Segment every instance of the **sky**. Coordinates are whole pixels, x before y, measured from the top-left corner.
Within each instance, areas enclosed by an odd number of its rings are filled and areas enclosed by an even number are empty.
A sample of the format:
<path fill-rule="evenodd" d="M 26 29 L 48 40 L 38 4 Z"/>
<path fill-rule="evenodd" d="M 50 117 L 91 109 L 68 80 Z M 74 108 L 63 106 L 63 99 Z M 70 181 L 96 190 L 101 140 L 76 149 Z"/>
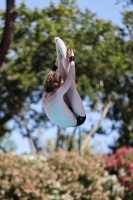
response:
<path fill-rule="evenodd" d="M 116 0 L 77 0 L 77 4 L 83 12 L 85 8 L 88 8 L 91 12 L 96 13 L 97 17 L 100 18 L 104 19 L 106 21 L 110 20 L 111 21 L 115 24 L 122 26 L 122 21 L 121 12 L 124 11 L 122 4 L 116 5 Z M 89 143 L 89 146 L 95 146 L 95 152 L 106 153 L 110 152 L 107 146 L 107 145 L 113 143 L 114 140 L 119 136 L 115 132 L 108 136 L 101 136 L 95 135 L 91 140 Z M 29 152 L 30 154 L 30 149 L 29 145 L 28 140 L 23 138 L 17 131 L 13 131 L 12 138 L 15 142 L 17 145 L 18 143 L 16 153 L 20 154 L 24 152 Z M 49 6 L 49 0 L 24 0 L 25 4 L 30 8 L 33 9 L 37 7 L 41 9 L 45 7 Z M 92 113 L 88 114 L 86 122 L 82 126 L 83 128 L 89 126 L 90 126 L 89 121 L 91 119 L 93 119 L 94 125 L 96 125 L 100 117 L 101 116 L 96 113 Z M 52 129 L 44 131 L 44 135 L 43 139 L 50 138 L 54 138 L 55 136 L 56 128 L 52 128 Z M 5 9 L 5 6 L 6 0 L 1 0 L 0 3 L 0 8 Z M 110 124 L 108 120 L 104 120 L 103 124 L 106 124 L 106 126 L 110 126 Z M 16 0 L 15 3 L 17 7 L 22 1 L 23 0 Z M 59 1 L 60 0 L 53 0 L 52 2 L 58 5 Z M 72 131 L 72 128 L 68 128 L 67 131 L 70 132 Z M 133 9 L 133 5 L 132 8 L 130 5 L 130 9 Z"/>
<path fill-rule="evenodd" d="M 120 12 L 124 10 L 123 9 L 122 4 L 116 5 L 116 0 L 77 0 L 77 3 L 79 7 L 83 10 L 86 8 L 87 8 L 93 12 L 93 13 L 97 13 L 97 16 L 106 20 L 110 20 L 117 24 L 121 24 L 121 19 Z M 37 0 L 39 1 L 33 0 L 24 0 L 24 1 L 29 8 L 34 9 L 34 7 L 43 8 L 49 5 L 50 0 Z M 0 7 L 5 9 L 5 4 L 6 0 L 1 0 L 0 5 Z M 15 4 L 18 5 L 23 1 L 21 0 L 15 0 Z M 56 5 L 61 1 L 58 0 L 52 0 Z"/>

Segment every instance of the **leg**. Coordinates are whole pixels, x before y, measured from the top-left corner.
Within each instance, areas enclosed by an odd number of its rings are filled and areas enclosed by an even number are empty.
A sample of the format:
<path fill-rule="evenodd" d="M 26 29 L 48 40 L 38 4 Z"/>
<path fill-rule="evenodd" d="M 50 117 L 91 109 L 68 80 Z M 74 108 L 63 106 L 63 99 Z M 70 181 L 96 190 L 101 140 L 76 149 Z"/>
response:
<path fill-rule="evenodd" d="M 56 48 L 58 57 L 61 58 L 62 58 L 63 67 L 66 75 L 67 77 L 68 73 L 67 69 L 69 65 L 68 59 L 66 55 L 67 49 L 64 43 L 59 37 L 55 37 Z"/>
<path fill-rule="evenodd" d="M 76 88 L 75 83 L 75 79 L 72 84 L 67 93 L 68 96 L 72 107 L 74 113 L 78 114 L 79 116 L 84 117 L 86 114 L 81 98 Z"/>
<path fill-rule="evenodd" d="M 57 50 L 57 54 L 58 66 L 58 71 L 60 74 L 64 82 L 66 79 L 66 74 L 64 68 L 62 64 L 62 57 L 58 49 L 55 50 Z M 67 92 L 64 96 L 64 100 L 68 107 L 71 107 L 71 104 L 67 94 Z"/>
<path fill-rule="evenodd" d="M 69 100 L 70 100 L 71 106 L 74 112 L 80 116 L 83 117 L 86 115 L 84 107 L 80 96 L 76 88 L 75 83 L 75 79 L 72 84 L 67 93 Z M 69 64 L 68 60 L 66 56 L 66 47 L 63 41 L 59 38 L 56 40 L 57 50 L 58 48 L 62 56 L 62 62 L 66 73 L 66 77 L 68 72 L 67 69 Z"/>

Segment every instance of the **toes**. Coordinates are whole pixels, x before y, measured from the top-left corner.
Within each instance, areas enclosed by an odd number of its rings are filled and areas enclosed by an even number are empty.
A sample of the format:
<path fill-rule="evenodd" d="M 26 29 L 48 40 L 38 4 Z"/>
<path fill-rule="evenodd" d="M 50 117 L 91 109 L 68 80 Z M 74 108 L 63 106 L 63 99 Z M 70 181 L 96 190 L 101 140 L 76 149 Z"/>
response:
<path fill-rule="evenodd" d="M 54 37 L 54 41 L 58 40 L 59 37 Z"/>

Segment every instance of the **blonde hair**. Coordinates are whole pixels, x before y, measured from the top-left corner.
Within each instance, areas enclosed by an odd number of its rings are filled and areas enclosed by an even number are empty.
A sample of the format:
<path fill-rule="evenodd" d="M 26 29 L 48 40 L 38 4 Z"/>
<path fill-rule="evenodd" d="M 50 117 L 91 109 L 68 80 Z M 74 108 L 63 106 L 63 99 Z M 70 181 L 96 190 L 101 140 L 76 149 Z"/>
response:
<path fill-rule="evenodd" d="M 55 88 L 59 88 L 61 85 L 61 77 L 59 73 L 55 71 L 50 71 L 47 75 L 44 81 L 44 91 L 48 93 L 53 92 L 54 92 L 54 90 Z"/>

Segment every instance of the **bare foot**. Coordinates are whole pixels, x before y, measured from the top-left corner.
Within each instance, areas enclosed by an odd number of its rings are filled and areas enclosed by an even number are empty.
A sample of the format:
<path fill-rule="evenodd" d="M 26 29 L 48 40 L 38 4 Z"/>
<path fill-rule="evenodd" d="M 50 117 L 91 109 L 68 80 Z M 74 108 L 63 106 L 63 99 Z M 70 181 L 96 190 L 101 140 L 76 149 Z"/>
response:
<path fill-rule="evenodd" d="M 56 46 L 57 58 L 60 59 L 62 59 L 62 56 L 57 46 L 56 44 Z M 54 37 L 55 45 L 56 43 L 56 39 L 57 41 L 59 37 Z"/>
<path fill-rule="evenodd" d="M 66 58 L 66 53 L 67 49 L 64 42 L 63 41 L 63 40 L 58 37 L 55 37 L 56 48 L 61 52 L 59 53 L 63 56 L 62 57 Z"/>

